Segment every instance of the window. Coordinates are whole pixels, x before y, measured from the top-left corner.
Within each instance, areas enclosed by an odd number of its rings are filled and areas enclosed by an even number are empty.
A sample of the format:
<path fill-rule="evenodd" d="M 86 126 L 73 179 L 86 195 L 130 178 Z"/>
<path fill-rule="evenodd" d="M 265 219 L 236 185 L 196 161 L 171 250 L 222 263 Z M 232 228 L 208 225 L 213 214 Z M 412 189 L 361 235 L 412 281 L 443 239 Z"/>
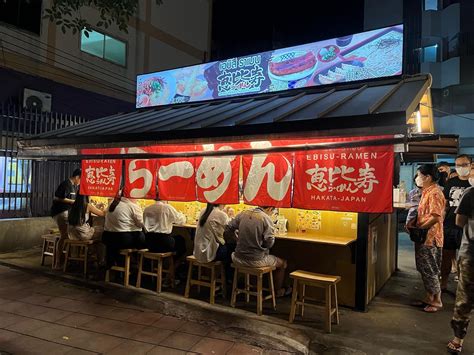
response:
<path fill-rule="evenodd" d="M 438 0 L 424 0 L 424 7 L 425 11 L 428 10 L 438 10 Z"/>
<path fill-rule="evenodd" d="M 122 66 L 126 66 L 126 43 L 117 39 L 96 31 L 90 31 L 87 37 L 84 29 L 81 34 L 81 51 L 82 51 L 101 58 Z"/>
<path fill-rule="evenodd" d="M 423 48 L 423 62 L 437 62 L 437 54 L 438 46 L 436 43 L 435 45 L 429 46 Z"/>
<path fill-rule="evenodd" d="M 0 0 L 0 21 L 4 22 L 17 27 L 36 34 L 40 35 L 42 0 Z"/>

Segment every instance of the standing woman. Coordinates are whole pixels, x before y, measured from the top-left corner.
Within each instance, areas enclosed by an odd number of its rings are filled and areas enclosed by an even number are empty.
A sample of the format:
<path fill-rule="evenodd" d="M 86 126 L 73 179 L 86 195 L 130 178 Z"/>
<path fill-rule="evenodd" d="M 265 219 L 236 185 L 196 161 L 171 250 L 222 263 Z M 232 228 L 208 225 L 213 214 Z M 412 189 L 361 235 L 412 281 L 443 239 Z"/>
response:
<path fill-rule="evenodd" d="M 421 187 L 422 191 L 422 196 L 418 208 L 418 213 L 416 221 L 416 227 L 423 230 L 427 231 L 424 243 L 415 243 L 415 250 L 416 266 L 421 275 L 426 292 L 425 298 L 420 304 L 425 312 L 434 313 L 443 307 L 441 299 L 440 274 L 441 261 L 443 242 L 443 224 L 445 205 L 445 198 L 437 182 L 438 178 L 438 171 L 435 165 L 429 164 L 419 166 L 417 173 L 416 185 Z M 410 222 L 412 228 L 414 222 Z"/>
<path fill-rule="evenodd" d="M 194 250 L 193 254 L 197 260 L 202 263 L 207 263 L 215 260 L 222 261 L 226 264 L 230 264 L 230 258 L 232 251 L 228 250 L 228 245 L 226 245 L 224 238 L 224 230 L 229 221 L 229 216 L 223 211 L 224 205 L 208 203 L 205 209 L 201 212 L 198 223 L 194 243 Z"/>
<path fill-rule="evenodd" d="M 110 268 L 120 257 L 120 249 L 140 249 L 144 247 L 144 242 L 145 238 L 143 232 L 143 213 L 136 200 L 130 198 L 118 197 L 113 201 L 105 218 L 104 232 L 102 238 L 102 242 L 106 245 L 107 251 L 107 264 Z"/>

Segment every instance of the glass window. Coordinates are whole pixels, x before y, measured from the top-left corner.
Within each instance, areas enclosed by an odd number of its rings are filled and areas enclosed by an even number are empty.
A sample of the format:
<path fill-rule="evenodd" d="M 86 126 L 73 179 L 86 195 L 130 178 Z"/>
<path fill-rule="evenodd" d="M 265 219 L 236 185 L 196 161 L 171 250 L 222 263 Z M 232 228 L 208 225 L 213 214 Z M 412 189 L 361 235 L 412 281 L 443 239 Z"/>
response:
<path fill-rule="evenodd" d="M 126 44 L 123 42 L 115 39 L 105 35 L 105 49 L 104 58 L 113 62 L 120 65 L 125 66 L 126 62 Z"/>
<path fill-rule="evenodd" d="M 437 45 L 428 46 L 423 48 L 423 62 L 437 62 L 437 53 L 438 45 L 436 44 Z"/>
<path fill-rule="evenodd" d="M 438 0 L 424 0 L 424 9 L 427 10 L 438 10 Z"/>
<path fill-rule="evenodd" d="M 4 22 L 22 29 L 39 35 L 40 33 L 41 20 L 42 4 L 42 0 L 20 0 L 12 1 L 0 0 L 0 21 Z"/>
<path fill-rule="evenodd" d="M 126 43 L 106 35 L 97 31 L 90 31 L 87 37 L 84 29 L 81 33 L 81 50 L 90 54 L 123 66 L 126 66 Z"/>

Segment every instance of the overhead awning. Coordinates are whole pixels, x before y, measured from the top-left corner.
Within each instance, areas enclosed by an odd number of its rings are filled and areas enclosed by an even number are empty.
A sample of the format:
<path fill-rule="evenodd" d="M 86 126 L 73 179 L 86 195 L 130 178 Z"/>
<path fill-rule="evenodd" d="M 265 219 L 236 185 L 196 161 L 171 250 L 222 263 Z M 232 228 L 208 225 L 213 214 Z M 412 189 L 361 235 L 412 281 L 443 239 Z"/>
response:
<path fill-rule="evenodd" d="M 138 110 L 134 112 L 114 115 L 80 125 L 38 135 L 19 142 L 19 153 L 23 156 L 38 156 L 59 155 L 58 150 L 67 155 L 78 155 L 80 148 L 104 148 L 141 146 L 153 144 L 199 143 L 214 142 L 219 140 L 232 141 L 255 139 L 273 139 L 293 137 L 356 136 L 407 134 L 407 123 L 429 92 L 431 78 L 429 74 L 409 77 L 364 82 L 346 85 L 327 86 L 323 88 L 294 90 L 278 94 L 220 100 L 189 104 L 179 104 L 151 109 Z"/>

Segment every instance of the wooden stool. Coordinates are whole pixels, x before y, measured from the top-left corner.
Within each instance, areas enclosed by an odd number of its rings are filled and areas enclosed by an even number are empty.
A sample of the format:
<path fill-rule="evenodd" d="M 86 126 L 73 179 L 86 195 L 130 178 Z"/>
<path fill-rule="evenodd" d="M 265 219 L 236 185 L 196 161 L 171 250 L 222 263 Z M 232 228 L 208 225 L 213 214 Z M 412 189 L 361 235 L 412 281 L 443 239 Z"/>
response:
<path fill-rule="evenodd" d="M 272 266 L 255 268 L 239 266 L 232 263 L 232 266 L 235 270 L 233 282 L 233 288 L 232 293 L 231 306 L 235 308 L 236 299 L 238 294 L 243 293 L 246 295 L 246 301 L 248 304 L 251 295 L 257 297 L 257 315 L 262 315 L 263 301 L 265 300 L 272 299 L 273 307 L 276 311 L 276 301 L 274 287 L 273 276 L 272 272 L 276 268 Z M 245 275 L 245 289 L 238 289 L 238 274 L 240 273 Z M 250 276 L 255 276 L 257 280 L 256 291 L 252 291 L 250 283 Z M 268 273 L 269 281 L 269 288 L 263 288 L 263 276 Z M 263 297 L 263 291 L 270 291 L 269 295 Z"/>
<path fill-rule="evenodd" d="M 289 320 L 291 324 L 294 320 L 298 305 L 301 306 L 301 316 L 303 317 L 305 304 L 306 306 L 325 309 L 325 328 L 326 332 L 331 333 L 332 319 L 334 315 L 336 324 L 339 324 L 339 319 L 337 295 L 337 283 L 341 280 L 341 276 L 336 276 L 314 273 L 301 270 L 297 270 L 290 274 L 290 278 L 294 278 L 290 313 Z M 325 306 L 316 305 L 316 304 L 305 303 L 305 300 L 317 301 L 315 298 L 305 297 L 305 290 L 306 286 L 324 288 L 325 290 Z M 299 286 L 301 286 L 302 291 L 300 296 L 299 290 Z M 332 297 L 332 293 L 334 293 L 334 303 Z"/>
<path fill-rule="evenodd" d="M 42 235 L 41 237 L 43 240 L 42 255 L 41 262 L 41 266 L 44 266 L 45 257 L 47 256 L 52 258 L 51 268 L 53 268 L 55 264 L 56 260 L 56 255 L 55 251 L 60 238 L 60 234 L 55 234 L 51 233 L 53 234 Z"/>
<path fill-rule="evenodd" d="M 115 265 L 111 267 L 107 270 L 105 280 L 106 282 L 110 282 L 110 271 L 115 271 L 119 272 L 124 273 L 124 286 L 127 287 L 129 286 L 130 269 L 130 265 L 131 257 L 134 253 L 139 252 L 145 252 L 149 250 L 147 249 L 124 249 L 120 250 L 120 255 L 123 255 L 125 259 L 124 265 L 122 266 Z"/>
<path fill-rule="evenodd" d="M 185 291 L 185 297 L 189 299 L 190 288 L 194 285 L 198 285 L 198 292 L 200 292 L 200 286 L 206 287 L 210 288 L 210 304 L 215 304 L 215 294 L 219 287 L 217 284 L 219 284 L 222 289 L 223 297 L 226 298 L 226 288 L 225 271 L 223 263 L 220 261 L 215 261 L 207 263 L 202 263 L 198 262 L 194 256 L 188 256 L 187 258 L 189 265 L 186 288 Z M 198 266 L 198 279 L 193 279 L 192 277 L 193 267 Z M 210 269 L 210 277 L 203 276 L 201 268 Z M 220 276 L 218 279 L 217 275 L 218 271 L 219 269 Z"/>
<path fill-rule="evenodd" d="M 174 252 L 158 253 L 149 252 L 145 251 L 139 251 L 140 258 L 139 263 L 138 273 L 136 285 L 137 289 L 141 287 L 141 280 L 142 274 L 151 276 L 157 278 L 157 293 L 161 293 L 162 283 L 162 274 L 168 274 L 172 289 L 174 288 L 175 274 L 174 265 L 174 261 L 173 257 L 175 254 Z M 149 259 L 151 262 L 151 271 L 143 271 L 143 263 L 144 259 Z M 163 261 L 168 259 L 168 268 L 163 268 Z M 158 263 L 157 267 L 155 272 L 153 262 L 155 259 Z"/>
<path fill-rule="evenodd" d="M 66 272 L 68 264 L 68 262 L 72 260 L 82 262 L 83 264 L 83 274 L 85 278 L 87 275 L 87 271 L 88 259 L 89 247 L 96 242 L 93 240 L 82 241 L 78 240 L 72 240 L 68 239 L 64 241 L 64 249 L 65 259 L 63 268 L 63 272 Z M 73 256 L 72 252 L 75 248 L 77 251 L 77 256 Z"/>

